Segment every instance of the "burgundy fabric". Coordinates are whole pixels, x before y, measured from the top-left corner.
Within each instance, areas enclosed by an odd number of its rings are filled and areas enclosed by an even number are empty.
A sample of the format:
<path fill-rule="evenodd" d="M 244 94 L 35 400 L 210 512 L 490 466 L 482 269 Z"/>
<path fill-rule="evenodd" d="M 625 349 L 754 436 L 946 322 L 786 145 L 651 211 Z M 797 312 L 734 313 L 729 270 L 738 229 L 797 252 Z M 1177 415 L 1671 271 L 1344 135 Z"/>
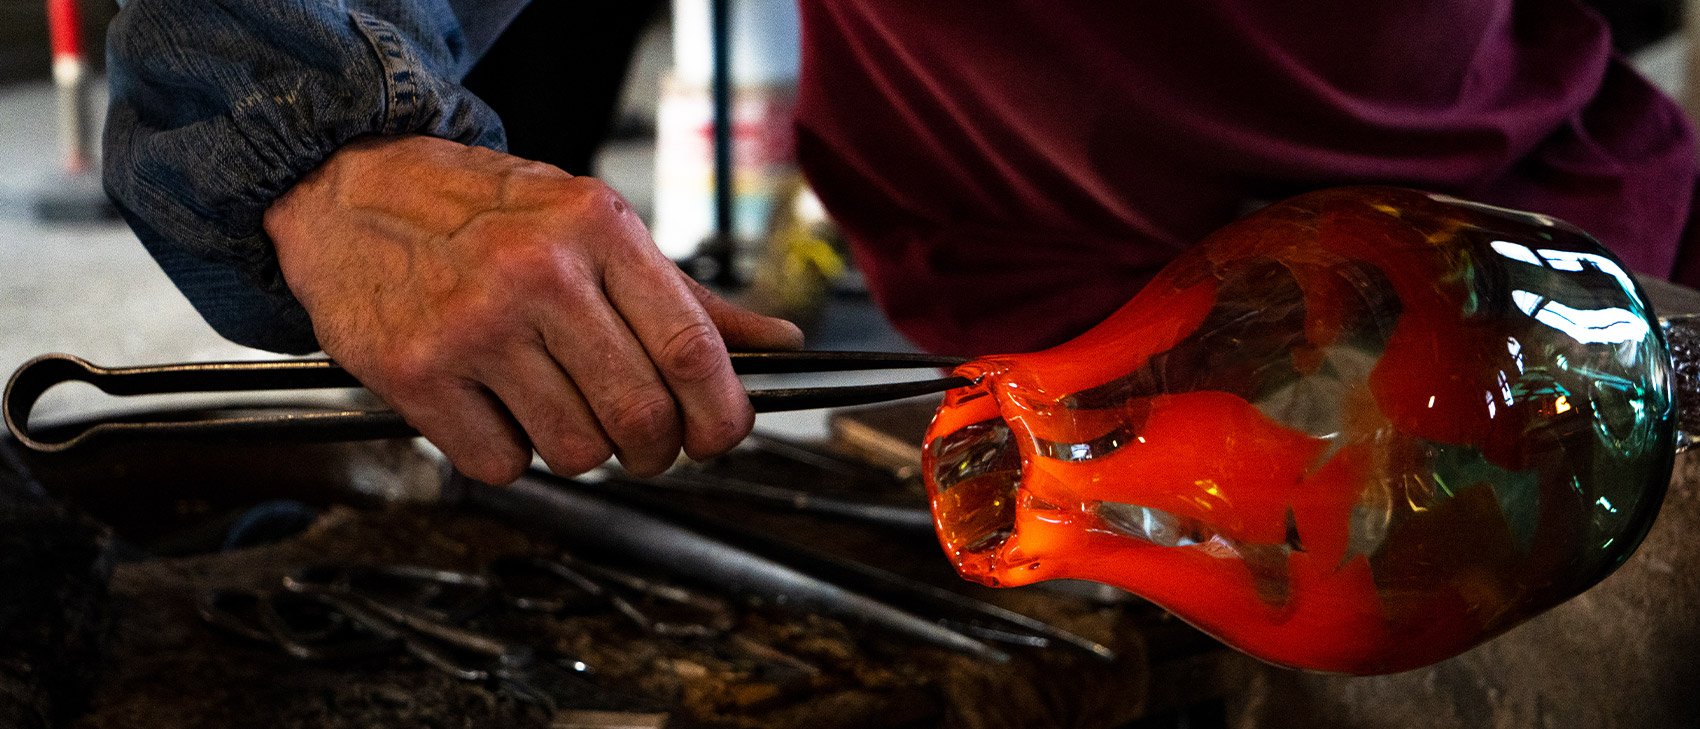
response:
<path fill-rule="evenodd" d="M 928 350 L 970 354 L 1031 350 L 1061 341 L 1091 326 L 1127 300 L 1173 254 L 1261 201 L 1340 184 L 1390 182 L 1558 216 L 1593 233 L 1640 272 L 1671 275 L 1697 179 L 1693 136 L 1679 109 L 1612 53 L 1604 25 L 1574 0 L 930 0 L 801 0 L 805 51 L 798 123 L 800 160 L 820 196 L 847 232 L 876 298 L 903 333 Z"/>

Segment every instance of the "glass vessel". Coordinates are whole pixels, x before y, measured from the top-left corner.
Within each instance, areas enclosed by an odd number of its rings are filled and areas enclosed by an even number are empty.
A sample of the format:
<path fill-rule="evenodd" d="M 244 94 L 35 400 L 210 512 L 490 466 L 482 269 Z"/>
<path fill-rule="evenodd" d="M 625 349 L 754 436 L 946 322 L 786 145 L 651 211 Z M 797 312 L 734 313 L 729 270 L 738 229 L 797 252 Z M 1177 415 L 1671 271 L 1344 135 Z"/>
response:
<path fill-rule="evenodd" d="M 1358 674 L 1401 672 L 1455 655 L 1594 585 L 1629 557 L 1652 523 L 1670 476 L 1676 440 L 1670 359 L 1644 295 L 1619 261 L 1581 230 L 1552 219 L 1399 188 L 1349 188 L 1311 193 L 1264 209 L 1223 229 L 1179 257 L 1116 314 L 1079 338 L 1043 352 L 979 358 L 955 371 L 975 384 L 948 392 L 925 438 L 924 468 L 940 540 L 962 576 L 988 585 L 1014 586 L 1055 578 L 1082 578 L 1119 586 L 1151 600 L 1227 643 L 1264 660 L 1298 668 Z"/>

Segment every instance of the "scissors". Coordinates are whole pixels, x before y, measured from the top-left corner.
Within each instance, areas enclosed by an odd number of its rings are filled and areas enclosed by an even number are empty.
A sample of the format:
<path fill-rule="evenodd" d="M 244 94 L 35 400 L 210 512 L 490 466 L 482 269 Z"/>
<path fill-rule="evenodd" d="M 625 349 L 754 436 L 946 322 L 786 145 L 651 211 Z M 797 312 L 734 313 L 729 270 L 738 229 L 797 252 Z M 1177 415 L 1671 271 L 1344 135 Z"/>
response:
<path fill-rule="evenodd" d="M 405 652 L 430 666 L 460 680 L 488 683 L 557 714 L 567 709 L 617 709 L 647 702 L 617 696 L 588 682 L 591 669 L 584 661 L 535 646 L 513 642 L 464 626 L 465 621 L 497 602 L 542 608 L 536 597 L 507 592 L 492 575 L 405 565 L 395 566 L 326 565 L 308 568 L 287 576 L 272 590 L 218 589 L 201 593 L 197 610 L 206 622 L 235 635 L 275 646 L 297 659 L 316 661 L 352 660 Z M 602 706 L 584 706 L 587 698 L 601 697 Z"/>
<path fill-rule="evenodd" d="M 559 555 L 553 558 L 530 556 L 512 556 L 497 558 L 488 568 L 501 585 L 500 596 L 507 605 L 523 610 L 550 613 L 582 613 L 611 608 L 647 634 L 672 638 L 703 639 L 720 637 L 732 629 L 735 615 L 727 602 L 628 572 Z"/>

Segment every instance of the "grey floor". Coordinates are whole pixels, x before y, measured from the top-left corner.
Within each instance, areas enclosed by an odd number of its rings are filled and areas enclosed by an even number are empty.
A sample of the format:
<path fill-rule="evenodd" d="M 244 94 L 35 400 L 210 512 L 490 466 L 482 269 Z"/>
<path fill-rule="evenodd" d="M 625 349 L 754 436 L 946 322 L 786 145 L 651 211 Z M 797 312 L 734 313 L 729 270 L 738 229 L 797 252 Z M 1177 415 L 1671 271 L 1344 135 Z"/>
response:
<path fill-rule="evenodd" d="M 54 126 L 52 89 L 43 81 L 0 88 L 0 374 L 8 373 L 31 356 L 46 352 L 70 352 L 102 364 L 136 364 L 186 360 L 249 359 L 274 356 L 222 341 L 203 321 L 157 269 L 127 229 L 120 224 L 46 225 L 32 216 L 32 200 L 45 187 L 56 183 L 59 164 Z M 814 346 L 841 349 L 908 348 L 867 305 L 845 304 L 831 311 Z M 640 208 L 648 206 L 653 157 L 645 147 L 629 145 L 603 157 L 604 176 L 627 193 Z M 61 388 L 42 403 L 37 415 L 46 422 L 128 407 L 88 389 Z M 1673 92 L 1680 92 L 1684 46 L 1679 39 L 1651 49 L 1636 60 L 1643 70 Z M 666 41 L 651 37 L 636 72 L 629 103 L 639 115 L 654 98 L 652 87 Z M 760 425 L 806 437 L 824 433 L 823 417 L 818 413 L 764 416 Z"/>

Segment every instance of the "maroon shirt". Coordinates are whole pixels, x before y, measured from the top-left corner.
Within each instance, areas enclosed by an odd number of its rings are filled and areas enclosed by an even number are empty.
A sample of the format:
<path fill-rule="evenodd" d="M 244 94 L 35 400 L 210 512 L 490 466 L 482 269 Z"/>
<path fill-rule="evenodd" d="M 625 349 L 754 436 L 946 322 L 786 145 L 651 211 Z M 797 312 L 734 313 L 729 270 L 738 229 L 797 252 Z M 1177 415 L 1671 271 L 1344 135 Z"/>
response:
<path fill-rule="evenodd" d="M 1603 22 L 1572 0 L 896 0 L 803 0 L 804 68 L 798 121 L 800 157 L 812 184 L 849 236 L 874 295 L 901 331 L 928 350 L 975 354 L 1031 350 L 1063 341 L 1093 325 L 1129 299 L 1171 256 L 1254 205 L 1318 187 L 1366 182 L 1406 185 L 1553 215 L 1587 229 L 1639 271 L 1666 276 L 1672 272 L 1696 182 L 1695 143 L 1679 109 L 1613 54 Z"/>

